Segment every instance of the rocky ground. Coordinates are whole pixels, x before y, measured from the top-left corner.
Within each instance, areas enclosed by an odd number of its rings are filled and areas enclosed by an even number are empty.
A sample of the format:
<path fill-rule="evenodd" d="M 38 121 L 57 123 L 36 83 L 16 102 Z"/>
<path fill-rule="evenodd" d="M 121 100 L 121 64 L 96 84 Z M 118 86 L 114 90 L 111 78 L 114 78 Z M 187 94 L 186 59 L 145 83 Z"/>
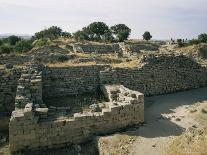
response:
<path fill-rule="evenodd" d="M 127 154 L 134 155 L 166 155 L 181 154 L 190 155 L 192 151 L 195 155 L 207 154 L 207 112 L 207 88 L 203 88 L 195 90 L 166 95 L 151 97 L 146 98 L 145 117 L 145 124 L 128 130 L 128 131 L 110 136 L 103 137 L 99 138 L 99 151 L 101 155 L 113 155 L 118 154 L 123 155 Z"/>

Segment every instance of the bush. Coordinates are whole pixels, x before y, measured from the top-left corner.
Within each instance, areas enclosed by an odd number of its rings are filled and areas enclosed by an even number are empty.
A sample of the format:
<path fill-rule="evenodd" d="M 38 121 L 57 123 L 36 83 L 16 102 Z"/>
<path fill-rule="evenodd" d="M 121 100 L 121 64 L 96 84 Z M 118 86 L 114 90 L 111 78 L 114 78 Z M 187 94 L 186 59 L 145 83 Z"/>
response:
<path fill-rule="evenodd" d="M 57 59 L 58 62 L 64 62 L 69 60 L 69 57 L 66 55 L 60 55 Z"/>
<path fill-rule="evenodd" d="M 4 54 L 8 54 L 14 51 L 13 47 L 4 45 L 0 47 L 0 53 Z"/>
<path fill-rule="evenodd" d="M 30 40 L 22 40 L 18 42 L 15 46 L 15 51 L 20 52 L 26 52 L 30 51 L 33 47 L 32 48 L 32 44 Z"/>
<path fill-rule="evenodd" d="M 9 43 L 7 44 L 14 46 L 12 45 L 17 45 L 15 44 L 21 40 L 21 38 L 20 37 L 13 35 L 11 36 L 10 36 L 7 38 L 5 38 L 3 39 L 4 43 Z"/>
<path fill-rule="evenodd" d="M 202 42 L 199 41 L 201 40 L 195 39 L 191 39 L 193 40 L 190 40 L 188 44 L 191 45 L 196 45 Z"/>
<path fill-rule="evenodd" d="M 202 33 L 204 34 L 200 34 L 198 37 L 198 40 L 203 43 L 206 43 L 207 41 L 207 34 L 206 33 Z"/>
<path fill-rule="evenodd" d="M 183 40 L 181 39 L 177 39 L 178 48 L 179 47 L 183 47 L 184 45 Z"/>
<path fill-rule="evenodd" d="M 32 44 L 32 46 L 37 47 L 45 46 L 50 44 L 48 40 L 46 39 L 37 39 L 39 40 L 35 40 Z"/>
<path fill-rule="evenodd" d="M 207 58 L 207 48 L 205 47 L 200 47 L 198 50 L 198 56 L 205 59 Z"/>

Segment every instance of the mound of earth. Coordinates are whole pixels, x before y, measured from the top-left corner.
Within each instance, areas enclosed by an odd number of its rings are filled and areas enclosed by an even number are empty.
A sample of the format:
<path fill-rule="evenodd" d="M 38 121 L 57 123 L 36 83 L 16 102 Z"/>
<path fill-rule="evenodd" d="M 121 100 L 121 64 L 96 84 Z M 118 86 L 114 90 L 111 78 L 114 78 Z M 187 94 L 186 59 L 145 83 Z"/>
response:
<path fill-rule="evenodd" d="M 70 58 L 69 51 L 66 50 L 55 45 L 49 45 L 51 46 L 46 46 L 38 48 L 35 48 L 31 50 L 28 54 L 35 58 L 37 60 L 44 63 L 57 62 L 61 62 L 69 59 Z"/>

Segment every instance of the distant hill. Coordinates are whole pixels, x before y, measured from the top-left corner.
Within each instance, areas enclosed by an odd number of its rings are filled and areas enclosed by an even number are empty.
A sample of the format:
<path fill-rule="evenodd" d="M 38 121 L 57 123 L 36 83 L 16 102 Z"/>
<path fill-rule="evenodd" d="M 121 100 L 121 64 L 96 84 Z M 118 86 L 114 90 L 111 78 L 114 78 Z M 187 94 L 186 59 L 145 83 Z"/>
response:
<path fill-rule="evenodd" d="M 21 34 L 7 33 L 3 33 L 5 34 L 0 34 L 0 40 L 2 38 L 6 38 L 12 35 L 18 36 L 23 39 L 29 39 L 33 36 L 32 35 L 26 34 Z"/>

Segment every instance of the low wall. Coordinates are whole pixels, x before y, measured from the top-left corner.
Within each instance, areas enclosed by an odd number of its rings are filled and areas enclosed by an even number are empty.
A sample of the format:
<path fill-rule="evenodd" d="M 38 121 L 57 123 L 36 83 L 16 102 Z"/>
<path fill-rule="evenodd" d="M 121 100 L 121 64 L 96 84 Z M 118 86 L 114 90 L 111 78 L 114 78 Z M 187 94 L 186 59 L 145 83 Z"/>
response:
<path fill-rule="evenodd" d="M 73 47 L 73 51 L 76 52 L 80 52 L 91 53 L 95 52 L 93 53 L 105 54 L 109 54 L 114 53 L 119 51 L 119 45 L 117 44 L 96 44 L 98 45 L 94 44 L 74 44 Z"/>
<path fill-rule="evenodd" d="M 11 118 L 10 123 L 9 133 L 10 150 L 13 152 L 18 151 L 24 149 L 37 149 L 42 147 L 46 147 L 50 148 L 60 146 L 67 144 L 75 144 L 84 142 L 90 139 L 95 135 L 110 133 L 122 128 L 144 121 L 144 95 L 138 92 L 130 90 L 120 85 L 112 86 L 105 86 L 101 88 L 105 93 L 111 102 L 106 102 L 104 107 L 98 112 L 92 112 L 75 113 L 73 117 L 69 118 L 67 117 L 60 119 L 52 119 L 49 117 L 50 113 L 46 108 L 39 108 L 33 109 L 29 106 L 25 106 L 25 108 L 14 111 Z"/>
<path fill-rule="evenodd" d="M 100 84 L 99 81 L 99 74 L 100 70 L 105 70 L 103 69 L 107 67 L 107 65 L 94 65 L 90 66 L 84 66 L 72 67 L 56 68 L 52 68 L 46 67 L 43 71 L 43 98 L 55 97 L 72 95 L 90 93 L 96 93 L 98 89 Z"/>
<path fill-rule="evenodd" d="M 137 68 L 117 68 L 109 69 L 105 71 L 101 71 L 100 75 L 100 79 L 101 83 L 106 84 L 121 84 L 133 90 L 139 91 L 147 95 L 154 95 L 170 93 L 196 88 L 202 87 L 207 85 L 207 69 L 191 59 L 182 55 L 161 55 L 157 56 L 153 54 L 152 55 L 148 55 L 144 57 L 141 61 L 141 65 Z"/>

